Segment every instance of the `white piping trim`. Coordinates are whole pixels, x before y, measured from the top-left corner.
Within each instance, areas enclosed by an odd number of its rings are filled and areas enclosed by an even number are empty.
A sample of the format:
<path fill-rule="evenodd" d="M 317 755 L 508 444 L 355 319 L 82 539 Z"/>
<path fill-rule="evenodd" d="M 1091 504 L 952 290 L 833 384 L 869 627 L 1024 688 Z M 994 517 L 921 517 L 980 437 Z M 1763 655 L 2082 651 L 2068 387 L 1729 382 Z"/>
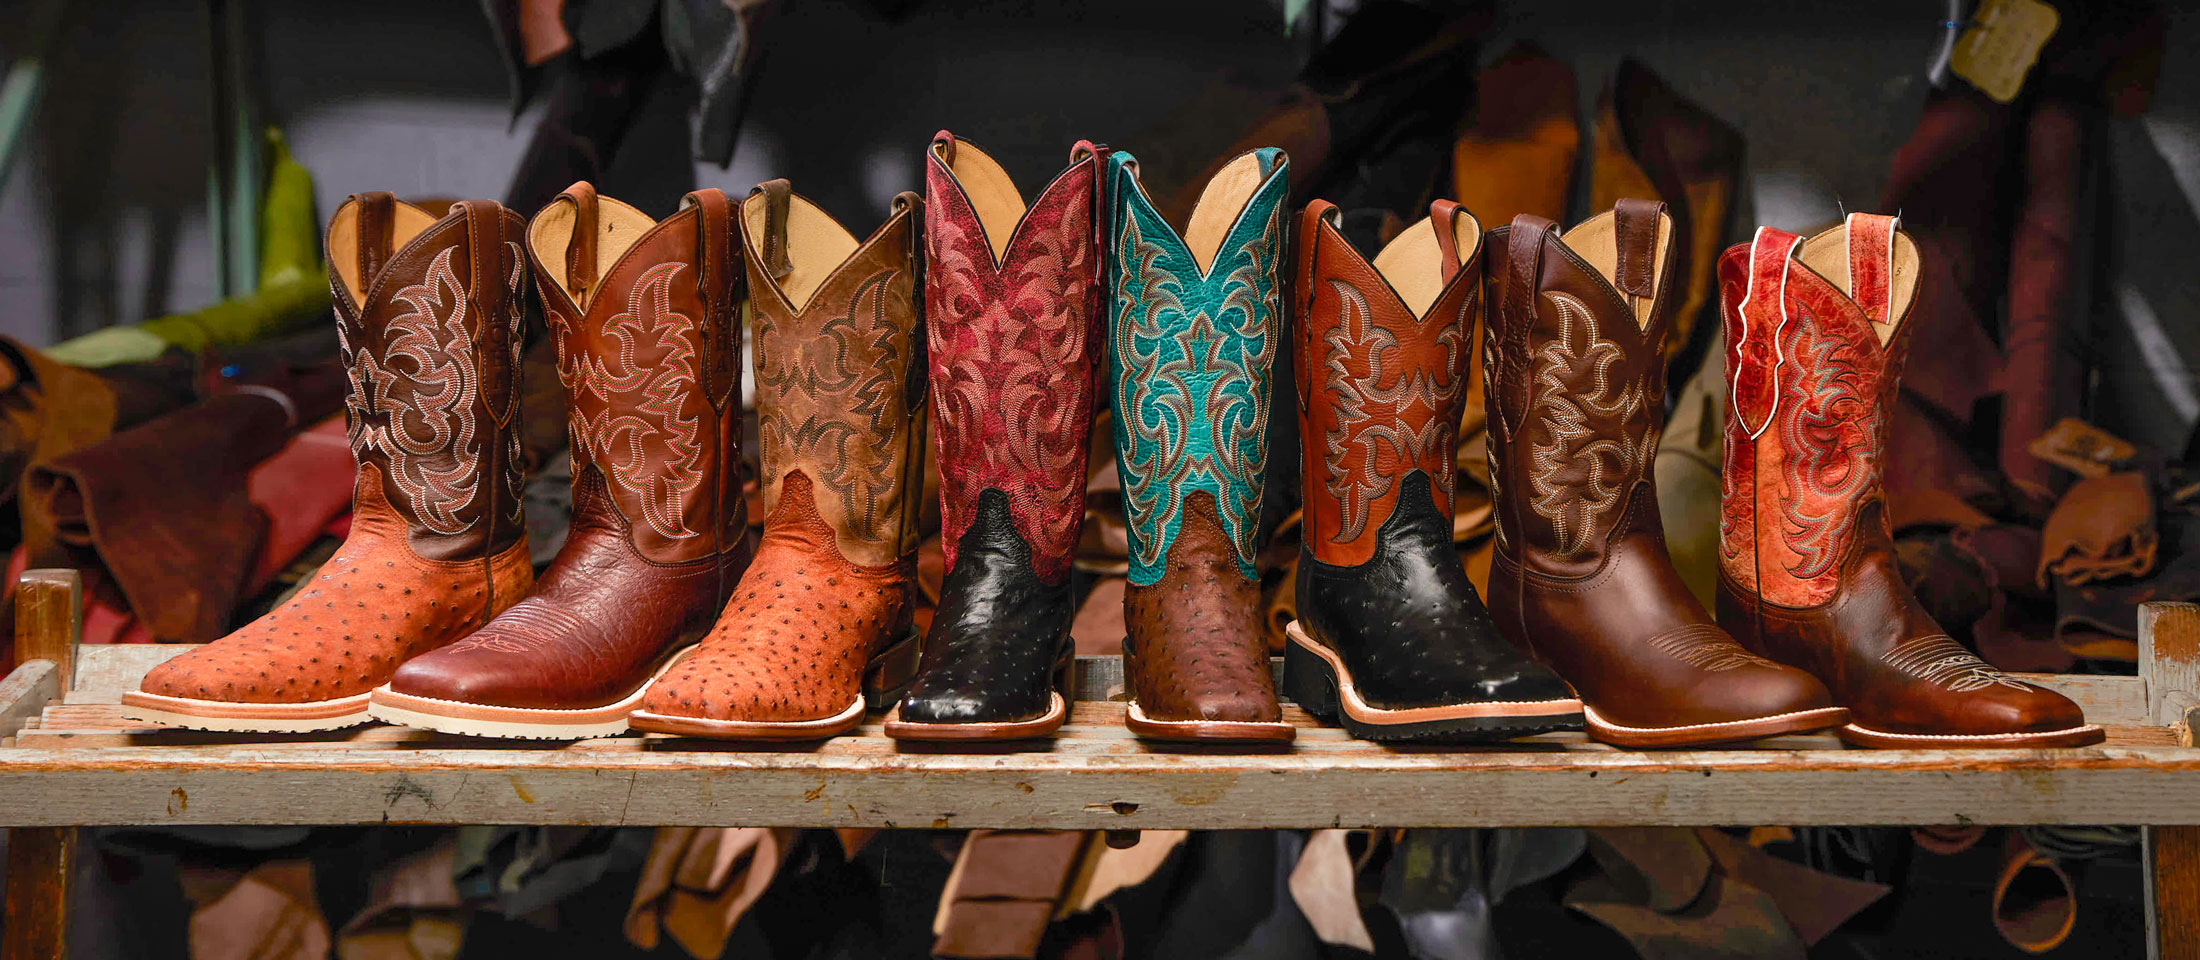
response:
<path fill-rule="evenodd" d="M 1795 250 L 1803 243 L 1801 236 L 1795 236 L 1782 260 L 1780 289 L 1777 295 L 1782 320 L 1771 336 L 1775 357 L 1771 370 L 1773 406 L 1767 410 L 1762 423 L 1752 430 L 1741 414 L 1742 408 L 1734 391 L 1740 380 L 1738 375 L 1730 378 L 1729 403 L 1749 440 L 1757 440 L 1776 418 L 1779 404 L 1778 371 L 1785 359 L 1779 336 L 1789 321 L 1784 293 Z M 1741 347 L 1750 341 L 1751 329 L 1748 308 L 1757 291 L 1755 287 L 1759 247 L 1770 227 L 1759 226 L 1751 242 L 1749 275 L 1743 300 L 1737 308 L 1742 327 L 1742 335 L 1735 346 L 1735 356 L 1741 357 Z"/>

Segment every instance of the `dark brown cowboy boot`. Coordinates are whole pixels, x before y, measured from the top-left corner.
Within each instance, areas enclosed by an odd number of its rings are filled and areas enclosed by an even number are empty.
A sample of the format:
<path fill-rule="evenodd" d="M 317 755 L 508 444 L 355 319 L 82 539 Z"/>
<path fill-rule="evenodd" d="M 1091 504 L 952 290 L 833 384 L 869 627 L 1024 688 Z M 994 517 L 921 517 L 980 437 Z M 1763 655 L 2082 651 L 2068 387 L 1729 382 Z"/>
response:
<path fill-rule="evenodd" d="M 912 627 L 924 405 L 914 266 L 922 201 L 908 192 L 896 198 L 892 215 L 861 243 L 819 208 L 777 179 L 754 190 L 743 206 L 744 252 L 753 316 L 765 534 L 756 562 L 699 651 L 654 683 L 633 721 L 636 729 L 706 737 L 779 740 L 823 738 L 845 731 L 862 721 L 867 699 L 882 710 L 914 672 L 919 650 Z"/>
<path fill-rule="evenodd" d="M 1497 547 L 1486 601 L 1502 631 L 1551 666 L 1579 692 L 1591 736 L 1624 747 L 1682 746 L 1755 738 L 1836 726 L 1848 718 L 1817 679 L 1750 653 L 1719 629 L 1674 571 L 1665 550 L 1650 460 L 1660 433 L 1663 393 L 1662 352 L 1677 284 L 1674 229 L 1661 203 L 1627 200 L 1561 235 L 1549 220 L 1523 215 L 1488 239 L 1491 316 L 1485 364 L 1492 478 L 1498 493 Z"/>
<path fill-rule="evenodd" d="M 690 193 L 681 210 L 660 223 L 581 182 L 570 187 L 533 219 L 527 235 L 567 394 L 575 508 L 569 537 L 529 596 L 465 640 L 409 663 L 373 699 L 376 718 L 450 733 L 559 740 L 622 733 L 649 680 L 703 635 L 750 558 L 739 476 L 739 325 L 736 238 L 728 199 L 716 189 Z"/>
<path fill-rule="evenodd" d="M 528 591 L 533 579 L 520 512 L 516 418 L 525 259 L 521 218 L 493 202 L 455 203 L 442 218 L 380 192 L 352 196 L 332 216 L 326 244 L 342 353 L 351 381 L 347 423 L 358 470 L 351 530 L 342 547 L 290 601 L 238 631 L 154 668 L 121 702 L 132 718 L 208 730 L 294 732 L 340 728 L 368 720 L 370 691 L 389 680 L 404 662 L 469 634 Z"/>
<path fill-rule="evenodd" d="M 1949 637 L 1920 606 L 1898 571 L 1884 500 L 1885 417 L 1895 401 L 1917 290 L 1919 251 L 1891 217 L 1852 213 L 1844 225 L 1809 239 L 1769 228 L 1727 251 L 1718 264 L 1732 402 L 1726 422 L 1719 616 L 1721 624 L 1750 649 L 1818 675 L 1853 716 L 1839 734 L 1853 744 L 1878 747 L 2042 747 L 2096 744 L 2106 736 L 2070 699 L 2003 674 Z"/>

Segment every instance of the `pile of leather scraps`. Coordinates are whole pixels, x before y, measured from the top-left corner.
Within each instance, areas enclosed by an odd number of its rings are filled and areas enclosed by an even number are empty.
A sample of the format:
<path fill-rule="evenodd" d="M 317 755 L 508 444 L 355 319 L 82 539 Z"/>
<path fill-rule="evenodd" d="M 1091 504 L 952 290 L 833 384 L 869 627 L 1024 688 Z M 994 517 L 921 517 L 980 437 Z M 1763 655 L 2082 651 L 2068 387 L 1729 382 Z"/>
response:
<path fill-rule="evenodd" d="M 2138 828 L 2111 826 L 2029 826 L 2018 828 L 1993 828 L 1971 825 L 1915 828 L 1912 833 L 1918 849 L 1937 856 L 1956 857 L 1978 848 L 1993 852 L 1983 863 L 1992 865 L 1990 920 L 1993 930 L 2009 945 L 2032 955 L 2046 953 L 2066 943 L 2077 928 L 2082 901 L 2076 871 L 2081 863 L 2108 858 L 2133 856 L 2140 841 Z"/>
<path fill-rule="evenodd" d="M 1590 831 L 1589 854 L 1600 870 L 1575 882 L 1565 895 L 1566 904 L 1623 936 L 1642 957 L 1805 957 L 1808 948 L 1889 892 L 1888 886 L 1828 874 L 1771 855 L 1743 840 L 1711 828 L 1608 828 Z"/>

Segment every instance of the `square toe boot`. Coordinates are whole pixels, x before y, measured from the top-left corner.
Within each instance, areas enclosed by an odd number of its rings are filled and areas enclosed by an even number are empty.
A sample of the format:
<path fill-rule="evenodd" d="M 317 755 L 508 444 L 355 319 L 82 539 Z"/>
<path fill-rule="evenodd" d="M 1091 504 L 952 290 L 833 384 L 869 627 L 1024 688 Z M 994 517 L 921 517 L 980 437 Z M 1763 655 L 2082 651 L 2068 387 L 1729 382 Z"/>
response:
<path fill-rule="evenodd" d="M 2105 739 L 2074 701 L 1999 671 L 1952 639 L 1919 604 L 1898 570 L 1883 493 L 1887 418 L 1895 403 L 1920 273 L 1918 248 L 1891 217 L 1852 213 L 1843 225 L 1809 238 L 1761 227 L 1750 244 L 1730 248 L 1718 263 L 1731 398 L 1726 424 L 1718 607 L 1721 624 L 1750 649 L 1819 676 L 1853 716 L 1838 732 L 1852 745 L 1911 748 L 2083 746 Z"/>
<path fill-rule="evenodd" d="M 381 192 L 349 197 L 331 219 L 326 244 L 341 353 L 350 381 L 346 420 L 357 470 L 350 533 L 336 553 L 288 602 L 226 637 L 158 665 L 122 699 L 123 713 L 133 719 L 215 731 L 297 732 L 340 728 L 369 720 L 369 694 L 410 660 L 468 635 L 527 591 L 533 579 L 520 512 L 517 434 L 518 364 L 527 266 L 521 244 L 525 225 L 517 215 L 492 202 L 455 203 L 442 218 Z"/>
<path fill-rule="evenodd" d="M 1651 461 L 1661 430 L 1664 389 L 1662 351 L 1678 282 L 1673 224 L 1659 202 L 1628 200 L 1561 235 L 1550 221 L 1524 215 L 1491 234 L 1487 247 L 1491 323 L 1484 345 L 1491 470 L 1498 511 L 1497 540 L 1487 600 L 1500 629 L 1568 680 L 1582 699 L 1587 730 L 1598 740 L 1629 747 L 1686 746 L 1735 741 L 1835 727 L 1848 718 L 1811 674 L 1752 654 L 1721 630 L 1671 566 L 1663 539 Z"/>
<path fill-rule="evenodd" d="M 750 558 L 739 476 L 739 288 L 731 205 L 721 190 L 697 191 L 661 223 L 581 182 L 567 189 L 531 221 L 528 243 L 566 395 L 575 505 L 568 539 L 527 596 L 469 637 L 405 664 L 373 698 L 371 709 L 377 719 L 451 733 L 513 738 L 566 739 L 623 733 L 647 683 L 703 636 Z"/>
<path fill-rule="evenodd" d="M 819 208 L 776 179 L 757 188 L 742 205 L 743 253 L 754 323 L 756 395 L 766 530 L 756 561 L 699 649 L 653 684 L 631 723 L 638 730 L 727 739 L 800 740 L 829 737 L 858 725 L 868 705 L 882 710 L 907 684 L 919 655 L 912 620 L 916 590 L 916 516 L 923 458 L 923 367 L 915 292 L 921 200 L 912 192 L 899 195 L 887 220 L 862 242 Z"/>
<path fill-rule="evenodd" d="M 1256 565 L 1266 475 L 1273 368 L 1286 332 L 1279 261 L 1283 254 L 1288 162 L 1282 150 L 1270 146 L 1243 153 L 1212 177 L 1180 236 L 1146 198 L 1135 159 L 1121 150 L 1109 155 L 1110 334 L 1117 468 L 1123 490 L 1130 562 L 1125 598 L 1124 672 L 1129 701 L 1125 724 L 1140 736 L 1179 740 L 1290 741 L 1296 729 L 1282 718 L 1272 680 Z"/>
<path fill-rule="evenodd" d="M 1026 207 L 1011 179 L 984 151 L 943 131 L 933 139 L 927 159 L 925 290 L 934 439 L 939 471 L 945 575 L 918 676 L 885 725 L 888 736 L 921 740 L 991 740 L 1043 736 L 1056 730 L 1068 715 L 1073 664 L 1071 566 L 1085 504 L 1086 476 L 1101 349 L 1096 300 L 1102 263 L 1096 230 L 1100 153 L 1091 143 L 1077 143 L 1068 166 Z"/>
<path fill-rule="evenodd" d="M 1295 353 L 1305 487 L 1301 556 L 1295 582 L 1297 620 L 1287 627 L 1285 690 L 1300 706 L 1362 738 L 1381 740 L 1493 740 L 1582 727 L 1581 704 L 1564 680 L 1505 641 L 1467 577 L 1452 538 L 1455 483 L 1454 450 L 1467 384 L 1482 289 L 1482 231 L 1474 218 L 1447 200 L 1393 241 L 1370 264 L 1334 228 L 1335 207 L 1318 200 L 1303 213 L 1300 230 Z"/>

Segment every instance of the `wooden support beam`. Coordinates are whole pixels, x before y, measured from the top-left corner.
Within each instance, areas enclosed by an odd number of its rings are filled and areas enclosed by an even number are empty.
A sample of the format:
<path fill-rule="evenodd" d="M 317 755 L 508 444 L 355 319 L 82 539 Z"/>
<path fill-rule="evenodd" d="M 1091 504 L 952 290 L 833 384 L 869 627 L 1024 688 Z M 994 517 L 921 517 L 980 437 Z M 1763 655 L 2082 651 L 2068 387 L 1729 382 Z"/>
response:
<path fill-rule="evenodd" d="M 72 827 L 11 828 L 8 835 L 4 928 L 0 928 L 0 960 L 55 960 L 68 957 L 68 911 L 79 831 Z"/>
<path fill-rule="evenodd" d="M 81 636 L 81 577 L 77 571 L 66 569 L 31 569 L 23 574 L 16 587 L 15 659 L 18 665 L 41 659 L 53 662 L 57 666 L 60 689 L 64 692 L 71 688 L 77 649 Z"/>
<path fill-rule="evenodd" d="M 49 702 L 57 702 L 69 687 L 81 632 L 81 578 L 76 570 L 38 569 L 26 571 L 16 586 L 15 657 L 19 666 L 0 685 L 0 735 L 11 735 Z M 78 833 L 74 827 L 13 828 L 8 834 L 4 926 L 0 931 L 0 960 L 55 960 L 68 957 L 68 915 Z"/>

